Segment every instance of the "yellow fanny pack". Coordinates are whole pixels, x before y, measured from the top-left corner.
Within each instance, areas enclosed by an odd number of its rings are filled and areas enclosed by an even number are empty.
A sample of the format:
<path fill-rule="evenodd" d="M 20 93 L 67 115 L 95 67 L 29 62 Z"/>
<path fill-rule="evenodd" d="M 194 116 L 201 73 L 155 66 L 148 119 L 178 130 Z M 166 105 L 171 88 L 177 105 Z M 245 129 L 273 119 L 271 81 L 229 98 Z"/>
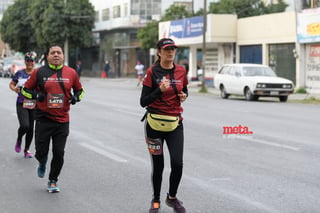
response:
<path fill-rule="evenodd" d="M 179 123 L 179 116 L 170 116 L 157 114 L 149 113 L 147 115 L 147 121 L 151 128 L 157 131 L 168 132 L 170 132 L 176 129 Z"/>

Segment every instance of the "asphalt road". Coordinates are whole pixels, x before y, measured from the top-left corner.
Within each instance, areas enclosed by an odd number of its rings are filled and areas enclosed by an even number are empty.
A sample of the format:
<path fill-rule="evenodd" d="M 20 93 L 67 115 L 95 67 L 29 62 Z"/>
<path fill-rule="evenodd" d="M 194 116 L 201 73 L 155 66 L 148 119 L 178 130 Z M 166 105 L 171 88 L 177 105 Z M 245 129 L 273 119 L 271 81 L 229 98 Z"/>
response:
<path fill-rule="evenodd" d="M 241 98 L 234 98 L 223 100 L 215 94 L 199 94 L 193 88 L 184 106 L 185 147 L 184 158 L 184 172 L 178 195 L 189 213 L 312 213 L 319 212 L 320 180 L 319 106 L 290 103 L 281 103 L 276 99 L 265 99 L 255 102 L 248 102 Z M 24 159 L 22 154 L 15 153 L 14 148 L 18 123 L 15 111 L 15 94 L 8 89 L 9 79 L 0 78 L 0 132 L 1 136 L 0 149 L 0 213 L 41 213 L 46 212 L 73 213 L 139 213 L 148 212 L 152 194 L 150 179 L 150 161 L 144 140 L 143 125 L 140 121 L 144 111 L 139 104 L 140 88 L 136 87 L 136 79 L 104 79 L 82 78 L 86 92 L 83 101 L 71 108 L 70 134 L 66 148 L 65 163 L 59 181 L 60 193 L 50 194 L 46 191 L 47 173 L 44 179 L 38 178 L 36 174 L 37 161 L 33 159 Z M 168 153 L 165 148 L 166 168 L 163 177 L 162 202 L 168 189 L 169 164 Z M 236 129 L 253 131 L 250 135 L 224 134 L 224 126 Z M 163 202 L 161 208 L 162 213 L 173 212 Z M 34 152 L 34 142 L 31 150 Z"/>

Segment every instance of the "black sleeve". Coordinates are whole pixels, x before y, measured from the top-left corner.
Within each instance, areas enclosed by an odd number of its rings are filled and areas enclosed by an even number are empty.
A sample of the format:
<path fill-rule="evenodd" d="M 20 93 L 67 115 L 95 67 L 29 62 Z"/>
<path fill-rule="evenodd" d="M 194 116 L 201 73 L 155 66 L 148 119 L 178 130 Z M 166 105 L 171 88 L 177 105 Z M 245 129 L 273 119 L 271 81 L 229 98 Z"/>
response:
<path fill-rule="evenodd" d="M 140 104 L 142 107 L 146 107 L 147 106 L 153 102 L 158 98 L 159 98 L 162 93 L 159 87 L 155 89 L 144 85 L 143 86 L 140 98 Z"/>
<path fill-rule="evenodd" d="M 80 90 L 74 91 L 74 95 L 79 103 L 79 100 L 80 102 L 83 97 L 84 93 L 84 89 L 82 87 Z"/>
<path fill-rule="evenodd" d="M 187 96 L 188 98 L 188 89 L 186 85 L 185 88 L 184 86 L 182 90 Z"/>

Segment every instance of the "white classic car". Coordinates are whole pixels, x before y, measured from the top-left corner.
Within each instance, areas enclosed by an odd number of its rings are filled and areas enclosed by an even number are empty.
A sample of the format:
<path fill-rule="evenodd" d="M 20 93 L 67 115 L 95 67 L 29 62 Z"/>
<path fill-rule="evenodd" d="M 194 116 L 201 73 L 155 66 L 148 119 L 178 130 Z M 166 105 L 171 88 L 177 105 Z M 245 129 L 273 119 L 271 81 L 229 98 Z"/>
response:
<path fill-rule="evenodd" d="M 232 95 L 244 95 L 246 99 L 250 101 L 254 100 L 258 100 L 259 97 L 279 97 L 280 102 L 286 102 L 288 98 L 288 95 L 292 93 L 294 89 L 294 85 L 293 82 L 287 79 L 278 77 L 271 68 L 265 65 L 255 64 L 225 64 L 214 77 L 214 81 L 215 87 L 220 90 L 221 97 L 225 99 Z"/>

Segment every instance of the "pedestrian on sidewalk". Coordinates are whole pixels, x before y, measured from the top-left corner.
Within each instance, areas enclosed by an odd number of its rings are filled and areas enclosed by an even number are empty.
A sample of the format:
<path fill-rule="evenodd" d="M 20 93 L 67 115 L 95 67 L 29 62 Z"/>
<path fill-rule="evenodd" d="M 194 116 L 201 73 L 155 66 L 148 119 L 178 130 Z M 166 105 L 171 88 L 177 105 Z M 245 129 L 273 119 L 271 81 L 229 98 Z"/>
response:
<path fill-rule="evenodd" d="M 76 71 L 80 79 L 81 76 L 82 70 L 82 64 L 81 60 L 78 60 L 76 64 Z"/>
<path fill-rule="evenodd" d="M 139 60 L 135 66 L 135 68 L 137 75 L 137 77 L 138 81 L 137 86 L 140 86 L 141 81 L 142 83 L 144 72 L 144 66 Z"/>
<path fill-rule="evenodd" d="M 186 100 L 188 93 L 187 86 L 188 82 L 185 68 L 184 67 L 174 63 L 177 47 L 172 39 L 164 38 L 157 42 L 158 58 L 155 64 L 148 68 L 143 82 L 143 86 L 140 99 L 140 103 L 142 107 L 146 107 L 147 112 L 143 119 L 143 121 L 146 117 L 145 128 L 145 138 L 150 154 L 152 165 L 152 176 L 153 196 L 149 213 L 158 213 L 160 206 L 160 195 L 164 163 L 163 146 L 165 140 L 169 151 L 171 166 L 171 171 L 169 181 L 169 190 L 166 197 L 166 204 L 171 207 L 178 213 L 185 213 L 186 211 L 181 202 L 176 196 L 182 175 L 183 169 L 183 154 L 184 140 L 183 119 L 182 114 L 183 110 L 181 103 Z"/>
<path fill-rule="evenodd" d="M 102 76 L 104 78 L 108 78 L 109 77 L 110 65 L 108 60 L 106 60 L 105 63 L 104 68 L 104 72 Z"/>
<path fill-rule="evenodd" d="M 9 88 L 17 94 L 16 107 L 16 111 L 19 123 L 18 134 L 16 141 L 15 147 L 15 151 L 20 154 L 22 141 L 23 136 L 25 136 L 24 157 L 27 158 L 32 158 L 33 156 L 29 149 L 33 139 L 34 125 L 34 109 L 36 104 L 36 100 L 31 100 L 24 98 L 21 93 L 21 89 L 24 84 L 30 76 L 34 70 L 35 61 L 36 57 L 36 52 L 27 52 L 25 55 L 25 62 L 26 68 L 21 70 L 17 71 L 12 78 L 12 80 L 9 84 Z"/>
<path fill-rule="evenodd" d="M 69 116 L 70 104 L 74 104 L 82 99 L 84 92 L 78 76 L 75 70 L 67 66 L 63 65 L 64 61 L 64 56 L 62 48 L 58 45 L 54 45 L 49 48 L 46 58 L 48 63 L 33 72 L 28 80 L 22 89 L 22 94 L 28 99 L 37 98 L 37 106 L 35 110 L 35 117 L 36 121 L 35 130 L 35 145 L 36 151 L 35 156 L 39 163 L 37 171 L 38 177 L 43 178 L 45 175 L 50 145 L 50 141 L 52 141 L 52 157 L 49 175 L 48 190 L 50 192 L 59 192 L 60 190 L 57 185 L 59 175 L 63 166 L 66 141 L 69 134 Z M 36 93 L 32 92 L 36 88 Z"/>

